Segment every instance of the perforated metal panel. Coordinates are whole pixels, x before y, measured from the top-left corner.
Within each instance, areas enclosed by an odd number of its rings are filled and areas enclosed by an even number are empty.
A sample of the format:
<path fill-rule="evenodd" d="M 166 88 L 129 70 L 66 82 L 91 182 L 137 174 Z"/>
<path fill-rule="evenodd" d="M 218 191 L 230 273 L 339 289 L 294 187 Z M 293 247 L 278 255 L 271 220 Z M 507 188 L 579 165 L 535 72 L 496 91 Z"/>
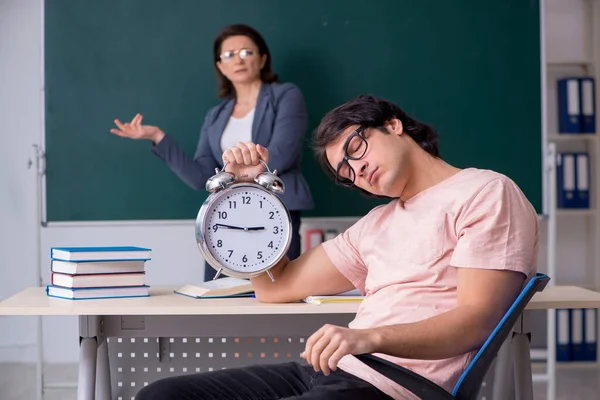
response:
<path fill-rule="evenodd" d="M 306 337 L 197 337 L 155 338 L 108 338 L 108 343 L 111 377 L 112 399 L 127 400 L 133 399 L 139 390 L 150 383 L 161 378 L 211 371 L 224 368 L 241 367 L 253 364 L 264 364 L 294 361 L 305 363 L 299 354 L 304 350 Z"/>
<path fill-rule="evenodd" d="M 139 390 L 150 383 L 161 378 L 198 373 L 234 367 L 241 367 L 254 364 L 264 364 L 293 361 L 306 363 L 300 356 L 305 346 L 306 337 L 225 337 L 179 338 L 114 338 L 108 338 L 112 391 L 112 398 L 119 400 L 133 400 Z M 492 398 L 494 366 L 491 367 L 477 399 L 488 400 Z"/>

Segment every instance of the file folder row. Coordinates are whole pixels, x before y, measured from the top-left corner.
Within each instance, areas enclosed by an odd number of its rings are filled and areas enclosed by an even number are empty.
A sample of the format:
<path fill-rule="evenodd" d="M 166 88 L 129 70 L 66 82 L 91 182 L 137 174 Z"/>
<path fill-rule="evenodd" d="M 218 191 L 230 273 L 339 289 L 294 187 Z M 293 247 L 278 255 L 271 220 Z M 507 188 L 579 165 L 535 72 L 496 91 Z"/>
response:
<path fill-rule="evenodd" d="M 567 134 L 580 133 L 596 133 L 595 79 L 591 77 L 568 77 L 557 80 L 558 108 L 558 117 L 559 133 Z"/>
<path fill-rule="evenodd" d="M 589 154 L 584 152 L 577 153 L 559 153 L 557 156 L 557 208 L 590 208 L 590 163 Z"/>
<path fill-rule="evenodd" d="M 597 361 L 597 338 L 598 330 L 597 309 L 556 309 L 556 361 Z"/>

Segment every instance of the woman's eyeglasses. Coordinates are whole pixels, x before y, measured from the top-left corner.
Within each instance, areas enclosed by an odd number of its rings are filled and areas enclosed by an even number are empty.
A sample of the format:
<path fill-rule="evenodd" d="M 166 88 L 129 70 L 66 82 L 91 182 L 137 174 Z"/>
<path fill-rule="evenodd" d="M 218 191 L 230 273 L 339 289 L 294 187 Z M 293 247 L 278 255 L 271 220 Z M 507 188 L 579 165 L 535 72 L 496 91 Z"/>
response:
<path fill-rule="evenodd" d="M 232 61 L 237 53 L 241 59 L 246 59 L 251 57 L 255 54 L 255 50 L 249 49 L 241 49 L 239 50 L 235 50 L 227 51 L 221 54 L 220 57 L 221 61 L 226 62 Z"/>
<path fill-rule="evenodd" d="M 356 178 L 356 174 L 354 170 L 349 164 L 349 160 L 358 160 L 365 156 L 369 144 L 363 134 L 365 127 L 359 127 L 347 138 L 343 148 L 344 148 L 344 158 L 337 166 L 335 179 L 336 183 L 342 186 L 350 187 L 353 186 Z"/>

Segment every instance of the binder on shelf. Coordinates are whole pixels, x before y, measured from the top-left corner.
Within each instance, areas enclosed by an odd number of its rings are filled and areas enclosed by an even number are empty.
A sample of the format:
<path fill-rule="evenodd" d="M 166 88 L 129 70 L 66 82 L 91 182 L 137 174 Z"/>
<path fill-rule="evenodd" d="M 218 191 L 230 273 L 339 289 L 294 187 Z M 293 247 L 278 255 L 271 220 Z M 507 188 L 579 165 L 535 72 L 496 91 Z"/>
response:
<path fill-rule="evenodd" d="M 590 162 L 588 153 L 575 153 L 576 161 L 576 165 L 575 169 L 576 179 L 575 195 L 576 199 L 575 204 L 577 208 L 590 208 Z"/>
<path fill-rule="evenodd" d="M 558 195 L 557 204 L 558 208 L 577 208 L 577 199 L 575 195 L 575 185 L 576 175 L 575 156 L 573 153 L 559 153 L 557 156 L 557 197 Z"/>
<path fill-rule="evenodd" d="M 329 240 L 333 239 L 338 235 L 338 231 L 334 229 L 328 229 L 324 232 L 323 241 L 325 242 Z"/>
<path fill-rule="evenodd" d="M 304 251 L 308 251 L 312 248 L 317 246 L 323 242 L 323 230 L 321 229 L 309 229 L 305 231 L 305 242 Z"/>
<path fill-rule="evenodd" d="M 572 77 L 557 80 L 558 108 L 558 117 L 559 133 L 580 133 L 581 131 L 582 120 L 581 115 L 581 104 L 580 83 L 579 78 Z"/>
<path fill-rule="evenodd" d="M 571 349 L 570 343 L 571 339 L 570 314 L 570 309 L 556 309 L 556 361 L 571 361 Z"/>
<path fill-rule="evenodd" d="M 598 332 L 597 309 L 585 309 L 584 312 L 583 322 L 584 340 L 584 356 L 583 360 L 588 361 L 597 361 L 597 340 Z"/>
<path fill-rule="evenodd" d="M 583 339 L 583 309 L 571 309 L 571 361 L 583 361 L 585 357 Z"/>
<path fill-rule="evenodd" d="M 581 132 L 586 133 L 596 133 L 595 99 L 595 81 L 593 77 L 582 77 L 580 80 L 581 106 Z"/>

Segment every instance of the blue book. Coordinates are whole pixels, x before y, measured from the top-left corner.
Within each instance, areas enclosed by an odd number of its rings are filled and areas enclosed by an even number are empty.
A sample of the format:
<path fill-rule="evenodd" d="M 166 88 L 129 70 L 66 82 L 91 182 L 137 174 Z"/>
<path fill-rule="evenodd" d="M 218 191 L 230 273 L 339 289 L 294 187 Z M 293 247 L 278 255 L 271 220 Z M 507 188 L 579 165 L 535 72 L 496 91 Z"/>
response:
<path fill-rule="evenodd" d="M 151 249 L 132 246 L 116 246 L 112 247 L 51 247 L 51 257 L 53 260 L 72 261 L 113 261 L 136 260 L 150 260 Z"/>
<path fill-rule="evenodd" d="M 148 286 L 109 287 L 101 288 L 68 288 L 51 285 L 47 285 L 46 292 L 49 297 L 54 297 L 73 300 L 84 300 L 97 299 L 118 298 L 141 297 L 149 297 Z"/>
<path fill-rule="evenodd" d="M 581 102 L 580 83 L 579 78 L 575 77 L 571 77 L 557 80 L 558 108 L 558 117 L 559 133 L 580 133 L 581 131 L 582 120 L 581 115 Z"/>
<path fill-rule="evenodd" d="M 581 107 L 581 132 L 586 133 L 596 133 L 595 100 L 595 82 L 593 77 L 584 77 L 580 79 Z"/>

